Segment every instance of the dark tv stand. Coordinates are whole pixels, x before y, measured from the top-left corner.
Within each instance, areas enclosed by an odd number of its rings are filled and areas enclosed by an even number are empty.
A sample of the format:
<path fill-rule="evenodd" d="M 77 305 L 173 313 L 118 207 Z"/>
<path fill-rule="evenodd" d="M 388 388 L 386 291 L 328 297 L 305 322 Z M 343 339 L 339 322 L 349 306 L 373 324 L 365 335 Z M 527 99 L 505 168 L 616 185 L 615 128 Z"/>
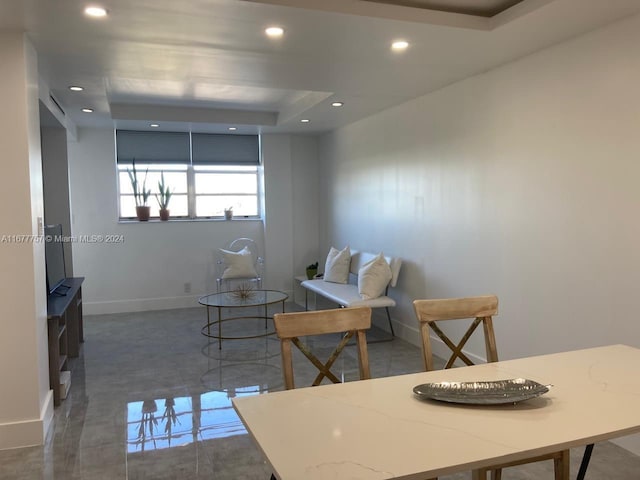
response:
<path fill-rule="evenodd" d="M 83 332 L 82 307 L 82 300 L 81 287 L 84 277 L 74 277 L 65 279 L 64 285 L 69 287 L 63 296 L 55 293 L 48 295 L 47 302 L 48 335 L 49 357 L 49 371 L 50 387 L 53 391 L 54 405 L 59 406 L 62 398 L 60 384 L 61 372 L 68 370 L 68 357 L 79 357 L 80 343 L 84 341 Z"/>

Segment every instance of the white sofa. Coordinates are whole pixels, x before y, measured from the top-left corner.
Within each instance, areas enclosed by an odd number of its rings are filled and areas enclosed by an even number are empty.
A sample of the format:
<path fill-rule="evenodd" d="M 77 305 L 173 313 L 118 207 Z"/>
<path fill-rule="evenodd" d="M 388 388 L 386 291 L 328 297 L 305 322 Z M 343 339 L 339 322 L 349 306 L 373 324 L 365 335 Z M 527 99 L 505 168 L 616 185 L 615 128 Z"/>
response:
<path fill-rule="evenodd" d="M 384 256 L 391 269 L 392 276 L 385 290 L 384 295 L 373 299 L 363 300 L 358 291 L 357 280 L 358 272 L 363 265 L 373 259 L 377 254 L 353 251 L 351 253 L 349 283 L 345 284 L 334 283 L 325 281 L 321 278 L 302 281 L 301 286 L 305 288 L 305 309 L 308 309 L 307 292 L 311 291 L 343 307 L 368 306 L 372 308 L 385 308 L 392 336 L 395 336 L 388 307 L 392 307 L 396 305 L 395 300 L 388 296 L 388 288 L 396 285 L 402 261 L 399 258 Z"/>

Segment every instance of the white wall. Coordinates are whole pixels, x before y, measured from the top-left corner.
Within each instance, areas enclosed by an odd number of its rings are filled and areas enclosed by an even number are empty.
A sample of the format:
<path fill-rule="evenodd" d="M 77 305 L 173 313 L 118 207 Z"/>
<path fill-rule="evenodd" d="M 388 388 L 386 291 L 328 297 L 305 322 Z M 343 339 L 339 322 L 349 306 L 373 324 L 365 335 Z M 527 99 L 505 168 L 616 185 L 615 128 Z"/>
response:
<path fill-rule="evenodd" d="M 292 195 L 295 200 L 293 212 L 293 248 L 294 272 L 301 275 L 305 273 L 306 266 L 317 261 L 321 261 L 319 225 L 319 200 L 318 196 L 319 184 L 318 180 L 319 176 L 317 153 L 317 139 L 312 137 L 293 136 L 291 140 Z"/>
<path fill-rule="evenodd" d="M 0 200 L 4 208 L 0 248 L 0 258 L 4 275 L 0 279 L 0 297 L 3 307 L 0 341 L 0 381 L 2 393 L 0 397 L 0 449 L 42 444 L 53 415 L 52 391 L 49 389 L 44 248 L 42 243 L 27 240 L 39 234 L 38 220 L 43 221 L 42 177 L 38 105 L 37 60 L 35 51 L 20 33 L 0 34 L 0 63 L 3 67 L 3 73 L 0 77 L 0 102 L 8 114 L 0 116 L 0 141 L 3 157 L 3 187 L 0 191 Z M 23 241 L 18 241 L 15 236 L 22 236 Z"/>
<path fill-rule="evenodd" d="M 68 148 L 70 172 L 73 235 L 122 235 L 124 243 L 78 243 L 73 246 L 75 276 L 86 276 L 83 286 L 83 305 L 87 314 L 198 306 L 197 297 L 215 290 L 215 252 L 235 238 L 248 237 L 258 241 L 266 262 L 265 287 L 283 290 L 291 294 L 294 265 L 291 248 L 294 213 L 306 208 L 315 198 L 295 201 L 292 191 L 292 155 L 296 155 L 295 161 L 305 165 L 315 162 L 315 142 L 310 145 L 287 135 L 263 136 L 263 148 L 265 179 L 265 195 L 269 213 L 265 227 L 260 220 L 147 222 L 117 223 L 116 179 L 113 129 L 79 129 L 77 142 L 70 142 Z M 191 293 L 184 292 L 186 283 L 191 284 Z"/>
<path fill-rule="evenodd" d="M 292 168 L 292 192 L 294 200 L 292 237 L 293 241 L 293 250 L 292 255 L 294 267 L 294 276 L 304 276 L 308 265 L 317 262 L 323 262 L 325 253 L 320 250 L 319 205 L 319 174 L 317 152 L 317 137 L 309 137 L 297 136 L 291 138 Z M 294 282 L 292 300 L 304 306 L 305 291 L 298 282 Z"/>
<path fill-rule="evenodd" d="M 261 143 L 264 168 L 265 198 L 265 224 L 266 276 L 271 279 L 271 284 L 275 289 L 290 292 L 293 272 L 293 222 L 293 208 L 291 143 L 288 135 L 269 135 L 263 137 Z M 278 184 L 279 188 L 270 188 L 270 186 Z"/>
<path fill-rule="evenodd" d="M 400 301 L 393 314 L 401 333 L 414 341 L 418 340 L 411 299 L 434 298 L 497 293 L 501 310 L 495 322 L 501 359 L 616 343 L 640 347 L 640 323 L 636 319 L 636 300 L 640 277 L 640 218 L 638 214 L 640 167 L 640 55 L 640 17 L 634 17 L 459 83 L 364 120 L 321 138 L 319 157 L 325 175 L 321 193 L 326 200 L 327 243 L 400 255 L 405 261 L 394 296 Z M 483 357 L 482 344 L 476 341 L 469 350 Z"/>

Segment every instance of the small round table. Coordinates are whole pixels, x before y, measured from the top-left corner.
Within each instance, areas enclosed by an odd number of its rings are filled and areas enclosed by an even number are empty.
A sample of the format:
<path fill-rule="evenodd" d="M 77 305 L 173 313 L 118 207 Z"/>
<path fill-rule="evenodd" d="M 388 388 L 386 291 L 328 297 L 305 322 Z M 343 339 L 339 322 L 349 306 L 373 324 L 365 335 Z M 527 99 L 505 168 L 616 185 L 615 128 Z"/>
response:
<path fill-rule="evenodd" d="M 267 320 L 273 317 L 268 317 L 268 306 L 272 304 L 282 303 L 282 312 L 286 311 L 284 305 L 289 296 L 283 292 L 272 290 L 248 290 L 242 296 L 240 291 L 233 291 L 223 292 L 207 295 L 199 298 L 199 303 L 207 307 L 207 324 L 202 327 L 201 333 L 207 337 L 219 339 L 219 350 L 222 346 L 222 340 L 257 338 L 275 334 L 275 331 L 267 332 L 259 335 L 239 336 L 223 336 L 221 326 L 223 322 L 242 319 L 263 318 L 265 321 L 265 331 L 267 328 Z M 255 315 L 249 316 L 236 316 L 222 319 L 222 308 L 231 308 L 259 307 L 264 305 L 264 316 Z M 218 315 L 217 320 L 211 321 L 210 316 L 210 307 L 216 308 Z M 217 335 L 211 333 L 211 327 L 217 324 L 218 328 Z"/>

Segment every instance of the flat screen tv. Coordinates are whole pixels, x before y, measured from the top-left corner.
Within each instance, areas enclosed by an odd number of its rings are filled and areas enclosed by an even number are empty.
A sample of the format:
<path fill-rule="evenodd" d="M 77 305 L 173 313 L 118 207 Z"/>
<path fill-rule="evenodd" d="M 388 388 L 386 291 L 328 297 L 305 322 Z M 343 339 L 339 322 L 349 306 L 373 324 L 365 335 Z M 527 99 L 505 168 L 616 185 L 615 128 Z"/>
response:
<path fill-rule="evenodd" d="M 66 274 L 64 256 L 64 243 L 62 237 L 62 228 L 61 224 L 45 225 L 45 253 L 47 281 L 47 290 L 49 294 L 57 293 L 64 296 L 64 282 L 66 278 Z"/>

